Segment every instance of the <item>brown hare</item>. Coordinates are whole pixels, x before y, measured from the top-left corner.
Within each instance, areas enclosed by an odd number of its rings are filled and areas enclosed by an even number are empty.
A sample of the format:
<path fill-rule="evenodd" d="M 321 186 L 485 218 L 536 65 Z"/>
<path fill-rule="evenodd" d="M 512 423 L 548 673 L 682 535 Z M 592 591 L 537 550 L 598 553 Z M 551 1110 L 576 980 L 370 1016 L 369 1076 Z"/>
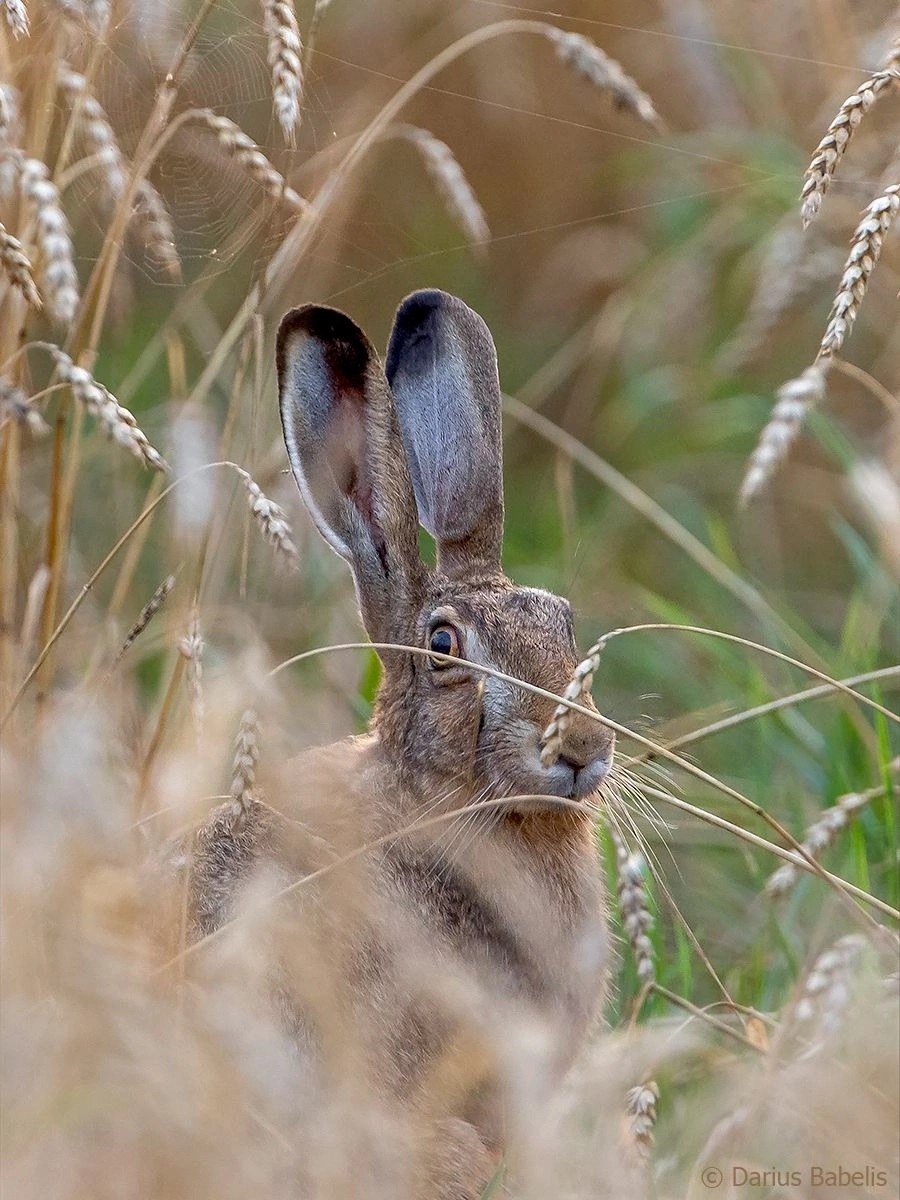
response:
<path fill-rule="evenodd" d="M 384 369 L 364 333 L 342 312 L 314 305 L 294 309 L 282 319 L 276 346 L 281 415 L 290 465 L 308 510 L 323 537 L 352 567 L 362 620 L 373 642 L 421 647 L 423 655 L 381 648 L 383 676 L 369 733 L 308 752 L 276 774 L 265 798 L 237 816 L 229 806 L 213 812 L 195 840 L 190 903 L 194 937 L 210 932 L 234 915 L 241 891 L 259 870 L 273 870 L 282 882 L 310 878 L 310 887 L 295 889 L 273 953 L 270 993 L 325 1097 L 341 1094 L 341 1073 L 353 1076 L 361 1104 L 375 1099 L 409 1136 L 405 1152 L 384 1148 L 341 1194 L 468 1200 L 479 1196 L 518 1127 L 517 1105 L 541 1106 L 577 1055 L 603 998 L 609 958 L 603 887 L 589 806 L 554 805 L 553 798 L 586 799 L 598 790 L 612 763 L 613 735 L 599 722 L 575 713 L 554 766 L 540 762 L 540 735 L 552 715 L 553 703 L 469 666 L 469 661 L 560 693 L 577 665 L 569 602 L 542 590 L 515 586 L 502 571 L 503 503 L 500 398 L 495 347 L 484 321 L 460 300 L 436 290 L 408 296 L 396 314 Z M 420 523 L 436 542 L 436 567 L 425 566 L 419 554 Z M 473 803 L 507 800 L 473 813 Z M 298 1194 L 319 1195 L 308 1179 Z"/>

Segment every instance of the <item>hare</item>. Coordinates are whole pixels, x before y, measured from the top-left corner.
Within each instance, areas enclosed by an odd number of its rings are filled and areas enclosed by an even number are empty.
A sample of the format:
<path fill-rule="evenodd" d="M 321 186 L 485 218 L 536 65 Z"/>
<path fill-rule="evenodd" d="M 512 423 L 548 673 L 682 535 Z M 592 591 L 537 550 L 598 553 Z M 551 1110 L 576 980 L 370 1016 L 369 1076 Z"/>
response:
<path fill-rule="evenodd" d="M 461 1200 L 479 1196 L 517 1127 L 517 1105 L 543 1105 L 575 1057 L 598 1013 L 610 968 L 604 894 L 589 805 L 554 805 L 554 799 L 588 800 L 610 770 L 614 736 L 601 722 L 573 713 L 557 763 L 544 768 L 538 750 L 553 703 L 468 665 L 477 664 L 559 693 L 577 665 L 570 604 L 546 591 L 515 586 L 502 571 L 503 501 L 500 395 L 495 347 L 484 321 L 455 296 L 429 289 L 409 296 L 397 310 L 384 369 L 365 334 L 340 311 L 318 306 L 296 308 L 283 317 L 276 341 L 281 418 L 290 465 L 306 506 L 324 539 L 351 565 L 362 621 L 381 657 L 383 676 L 369 733 L 306 753 L 278 773 L 271 789 L 238 818 L 228 806 L 213 813 L 196 837 L 190 899 L 194 937 L 228 921 L 248 880 L 266 864 L 287 881 L 311 878 L 312 887 L 295 889 L 271 975 L 278 1008 L 326 1094 L 337 1095 L 340 1071 L 354 1072 L 362 1096 L 381 1099 L 411 1136 L 407 1165 L 381 1163 L 381 1171 L 401 1171 L 383 1194 Z M 418 552 L 420 523 L 436 541 L 436 566 L 426 566 Z M 418 655 L 390 647 L 394 643 L 423 649 Z"/>

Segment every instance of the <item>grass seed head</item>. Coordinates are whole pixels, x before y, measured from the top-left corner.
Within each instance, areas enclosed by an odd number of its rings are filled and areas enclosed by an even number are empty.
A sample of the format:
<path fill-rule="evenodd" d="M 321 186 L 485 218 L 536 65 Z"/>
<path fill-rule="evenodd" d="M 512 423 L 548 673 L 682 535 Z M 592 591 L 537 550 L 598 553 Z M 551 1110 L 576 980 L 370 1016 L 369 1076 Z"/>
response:
<path fill-rule="evenodd" d="M 650 1079 L 630 1089 L 626 1094 L 625 1105 L 626 1120 L 625 1125 L 625 1140 L 630 1149 L 642 1160 L 648 1160 L 652 1154 L 657 1116 L 657 1104 L 659 1097 L 659 1088 L 655 1080 Z"/>
<path fill-rule="evenodd" d="M 288 185 L 285 179 L 251 138 L 232 121 L 209 110 L 205 110 L 198 116 L 215 134 L 220 145 L 250 177 L 262 186 L 269 196 L 296 209 L 306 208 L 306 204 L 296 191 Z"/>
<path fill-rule="evenodd" d="M 140 612 L 136 621 L 129 631 L 116 657 L 117 663 L 144 631 L 163 606 L 175 585 L 175 577 L 169 574 L 156 589 L 150 599 Z"/>
<path fill-rule="evenodd" d="M 133 220 L 150 258 L 170 280 L 177 282 L 181 277 L 181 265 L 171 218 L 165 203 L 158 190 L 145 178 L 139 183 L 136 194 Z"/>
<path fill-rule="evenodd" d="M 58 85 L 72 111 L 76 124 L 76 134 L 86 154 L 96 158 L 107 199 L 114 204 L 123 193 L 127 183 L 128 169 L 112 127 L 105 111 L 90 90 L 85 77 L 75 70 L 67 62 L 60 62 L 57 72 Z"/>
<path fill-rule="evenodd" d="M 286 515 L 279 505 L 267 497 L 248 473 L 241 468 L 237 468 L 244 484 L 247 494 L 251 513 L 266 541 L 292 566 L 296 566 L 299 556 L 292 538 L 292 531 Z"/>
<path fill-rule="evenodd" d="M 21 388 L 0 377 L 0 422 L 12 420 L 25 426 L 33 436 L 45 436 L 49 431 L 49 426 L 36 406 L 29 402 Z"/>
<path fill-rule="evenodd" d="M 256 783 L 256 772 L 259 760 L 259 720 L 257 712 L 249 707 L 242 715 L 236 740 L 232 770 L 231 795 L 235 820 L 241 821 L 253 800 Z"/>

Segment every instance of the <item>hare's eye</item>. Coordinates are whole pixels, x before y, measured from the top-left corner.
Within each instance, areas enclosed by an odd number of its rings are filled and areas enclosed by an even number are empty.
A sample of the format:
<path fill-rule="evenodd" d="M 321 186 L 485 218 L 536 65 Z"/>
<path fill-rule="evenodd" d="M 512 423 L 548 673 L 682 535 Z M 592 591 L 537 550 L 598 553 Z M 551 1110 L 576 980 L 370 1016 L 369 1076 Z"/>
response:
<path fill-rule="evenodd" d="M 461 655 L 460 635 L 453 625 L 443 624 L 434 628 L 430 633 L 428 646 L 431 653 L 456 657 Z M 440 669 L 452 665 L 443 659 L 430 658 L 429 663 L 433 669 Z"/>

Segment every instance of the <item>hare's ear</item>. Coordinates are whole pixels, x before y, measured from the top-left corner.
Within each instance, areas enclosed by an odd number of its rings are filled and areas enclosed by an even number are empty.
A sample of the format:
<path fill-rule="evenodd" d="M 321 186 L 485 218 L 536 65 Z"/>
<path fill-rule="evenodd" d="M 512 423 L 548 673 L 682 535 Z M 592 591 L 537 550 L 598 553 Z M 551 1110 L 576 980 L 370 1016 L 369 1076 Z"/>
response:
<path fill-rule="evenodd" d="M 406 629 L 411 609 L 415 607 L 424 568 L 418 556 L 416 510 L 396 415 L 381 365 L 370 342 L 350 318 L 337 310 L 311 305 L 289 311 L 278 329 L 276 352 L 281 418 L 291 468 L 304 500 L 322 536 L 352 566 L 363 621 L 373 641 L 390 641 Z"/>
<path fill-rule="evenodd" d="M 451 577 L 500 569 L 503 533 L 503 501 L 500 396 L 496 352 L 490 333 L 483 320 L 460 300 L 435 289 L 409 295 L 398 308 L 389 344 L 386 369 L 402 431 L 420 522 L 437 540 L 438 568 Z"/>

